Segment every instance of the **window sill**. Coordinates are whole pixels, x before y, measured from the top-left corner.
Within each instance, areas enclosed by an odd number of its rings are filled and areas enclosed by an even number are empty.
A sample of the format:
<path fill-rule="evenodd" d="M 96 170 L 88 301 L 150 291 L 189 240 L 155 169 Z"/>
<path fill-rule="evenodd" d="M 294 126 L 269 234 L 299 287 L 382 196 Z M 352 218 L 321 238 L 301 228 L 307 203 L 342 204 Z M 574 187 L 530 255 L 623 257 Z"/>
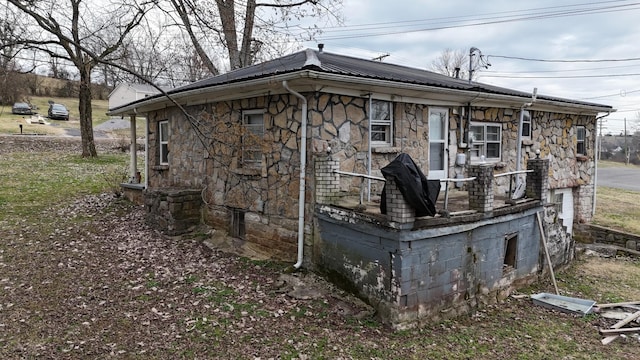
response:
<path fill-rule="evenodd" d="M 582 162 L 588 161 L 590 159 L 585 155 L 577 155 L 576 158 L 577 161 Z"/>
<path fill-rule="evenodd" d="M 372 147 L 372 150 L 371 148 L 372 153 L 386 154 L 395 153 L 400 153 L 401 151 L 402 150 L 398 147 L 390 147 L 387 146 L 383 147 Z"/>
<path fill-rule="evenodd" d="M 485 159 L 484 161 L 479 159 L 471 159 L 470 162 L 471 165 L 488 164 L 494 165 L 497 168 L 502 168 L 506 166 L 506 164 L 499 159 Z"/>
<path fill-rule="evenodd" d="M 152 170 L 159 171 L 165 171 L 169 169 L 169 165 L 155 165 L 151 167 Z"/>

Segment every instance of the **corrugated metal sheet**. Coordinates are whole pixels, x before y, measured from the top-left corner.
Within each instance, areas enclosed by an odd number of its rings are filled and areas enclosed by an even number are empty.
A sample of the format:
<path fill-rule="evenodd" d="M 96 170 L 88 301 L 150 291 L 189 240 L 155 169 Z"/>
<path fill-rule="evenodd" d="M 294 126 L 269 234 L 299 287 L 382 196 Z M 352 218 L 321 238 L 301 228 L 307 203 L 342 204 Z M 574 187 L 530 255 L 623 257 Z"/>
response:
<path fill-rule="evenodd" d="M 393 64 L 312 50 L 308 49 L 259 64 L 236 70 L 173 89 L 168 93 L 175 94 L 190 90 L 198 89 L 239 82 L 303 70 L 314 70 L 330 74 L 337 74 L 354 77 L 354 83 L 359 78 L 375 79 L 408 84 L 425 85 L 447 89 L 464 90 L 476 92 L 530 98 L 531 94 L 511 89 L 474 82 L 469 83 L 468 80 L 454 78 L 430 71 Z M 610 107 L 606 105 L 540 95 L 538 99 L 548 100 L 588 106 Z M 315 56 L 320 62 L 320 68 L 316 65 L 308 65 L 308 56 Z"/>

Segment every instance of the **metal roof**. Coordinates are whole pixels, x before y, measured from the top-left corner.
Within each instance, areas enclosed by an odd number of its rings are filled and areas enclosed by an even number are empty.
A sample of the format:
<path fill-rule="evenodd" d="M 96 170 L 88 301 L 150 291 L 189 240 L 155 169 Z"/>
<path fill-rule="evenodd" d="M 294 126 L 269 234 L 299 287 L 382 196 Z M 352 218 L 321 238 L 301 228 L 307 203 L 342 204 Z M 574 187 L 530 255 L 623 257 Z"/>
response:
<path fill-rule="evenodd" d="M 214 89 L 219 86 L 259 79 L 306 70 L 310 70 L 322 73 L 352 77 L 355 84 L 360 79 L 382 80 L 399 84 L 408 84 L 461 91 L 519 97 L 525 100 L 532 98 L 530 93 L 466 80 L 453 78 L 445 75 L 421 69 L 376 61 L 329 53 L 312 49 L 308 49 L 251 66 L 231 71 L 227 73 L 215 76 L 167 91 L 167 93 L 176 95 L 194 90 L 209 88 Z M 611 106 L 562 98 L 538 95 L 537 99 L 582 106 L 613 110 Z M 159 94 L 134 103 L 142 104 L 153 99 L 163 96 Z"/>

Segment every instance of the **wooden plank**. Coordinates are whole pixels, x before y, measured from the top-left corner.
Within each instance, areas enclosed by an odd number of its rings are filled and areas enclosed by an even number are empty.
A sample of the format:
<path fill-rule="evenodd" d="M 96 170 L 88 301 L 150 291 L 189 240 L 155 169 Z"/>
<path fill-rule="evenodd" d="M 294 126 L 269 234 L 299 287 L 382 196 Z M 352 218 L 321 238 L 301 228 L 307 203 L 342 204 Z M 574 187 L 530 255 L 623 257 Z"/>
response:
<path fill-rule="evenodd" d="M 637 311 L 625 319 L 620 321 L 612 326 L 611 325 L 611 329 L 618 329 L 629 323 L 634 320 L 640 317 L 640 311 Z M 601 340 L 602 344 L 606 345 L 617 339 L 618 335 L 610 335 Z"/>
<path fill-rule="evenodd" d="M 640 332 L 640 327 L 632 327 L 634 328 L 629 328 L 609 329 L 599 329 L 599 332 L 604 335 L 609 334 L 616 334 L 631 333 Z"/>
<path fill-rule="evenodd" d="M 611 303 L 603 304 L 596 304 L 597 307 L 601 309 L 603 308 L 618 307 L 622 307 L 628 305 L 639 305 L 640 303 L 640 301 L 632 301 L 630 302 Z"/>
<path fill-rule="evenodd" d="M 553 283 L 556 295 L 559 295 L 559 292 L 552 264 L 546 242 L 546 237 L 542 223 L 540 212 L 537 212 L 536 215 L 537 222 L 541 237 L 541 241 L 543 246 L 550 273 Z"/>

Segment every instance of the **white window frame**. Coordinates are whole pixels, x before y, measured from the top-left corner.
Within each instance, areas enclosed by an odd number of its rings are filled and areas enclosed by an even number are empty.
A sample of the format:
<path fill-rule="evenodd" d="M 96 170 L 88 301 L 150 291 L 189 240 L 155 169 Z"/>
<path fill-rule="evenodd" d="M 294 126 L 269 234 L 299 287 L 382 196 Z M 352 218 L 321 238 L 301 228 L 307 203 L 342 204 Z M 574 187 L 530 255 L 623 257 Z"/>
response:
<path fill-rule="evenodd" d="M 576 140 L 577 138 L 576 147 L 576 154 L 585 156 L 586 155 L 586 138 L 587 136 L 586 131 L 586 127 L 584 126 L 577 126 L 576 129 Z"/>
<path fill-rule="evenodd" d="M 389 147 L 393 146 L 393 111 L 394 109 L 393 102 L 383 100 L 371 99 L 370 108 L 370 123 L 371 133 L 369 134 L 369 138 L 372 147 Z M 376 111 L 376 104 L 386 104 L 388 107 L 388 113 L 380 119 L 380 114 Z M 384 134 L 384 140 L 374 139 L 374 134 Z"/>
<path fill-rule="evenodd" d="M 522 118 L 522 124 L 521 135 L 522 139 L 528 139 L 530 140 L 532 136 L 532 125 L 533 123 L 531 113 L 527 110 L 521 110 L 523 111 Z M 529 131 L 525 131 L 526 128 Z"/>
<path fill-rule="evenodd" d="M 487 162 L 497 162 L 501 161 L 502 149 L 502 123 L 486 122 L 470 122 L 469 138 L 468 140 L 471 147 L 470 160 L 475 162 L 479 162 L 483 160 Z M 498 156 L 487 156 L 487 149 L 489 144 L 498 144 Z M 487 129 L 497 130 L 497 139 L 487 139 Z M 474 127 L 482 127 L 483 130 L 481 136 L 476 136 L 473 130 Z"/>
<path fill-rule="evenodd" d="M 246 110 L 242 112 L 242 125 L 245 131 L 254 135 L 262 139 L 265 133 L 265 126 L 264 117 L 265 111 L 262 109 L 258 109 L 254 110 Z M 241 139 L 241 147 L 239 157 L 239 167 L 244 168 L 260 168 L 262 165 L 262 158 L 263 152 L 261 148 L 261 144 L 251 147 L 246 147 L 244 135 Z M 247 121 L 251 118 L 256 115 L 260 115 L 261 124 L 251 124 Z M 250 153 L 255 153 L 256 155 L 249 157 L 246 155 Z M 257 155 L 257 154 L 259 154 L 259 160 Z"/>
<path fill-rule="evenodd" d="M 169 148 L 170 129 L 168 120 L 158 121 L 158 135 L 159 157 L 159 165 L 169 165 L 168 153 L 169 155 Z"/>

